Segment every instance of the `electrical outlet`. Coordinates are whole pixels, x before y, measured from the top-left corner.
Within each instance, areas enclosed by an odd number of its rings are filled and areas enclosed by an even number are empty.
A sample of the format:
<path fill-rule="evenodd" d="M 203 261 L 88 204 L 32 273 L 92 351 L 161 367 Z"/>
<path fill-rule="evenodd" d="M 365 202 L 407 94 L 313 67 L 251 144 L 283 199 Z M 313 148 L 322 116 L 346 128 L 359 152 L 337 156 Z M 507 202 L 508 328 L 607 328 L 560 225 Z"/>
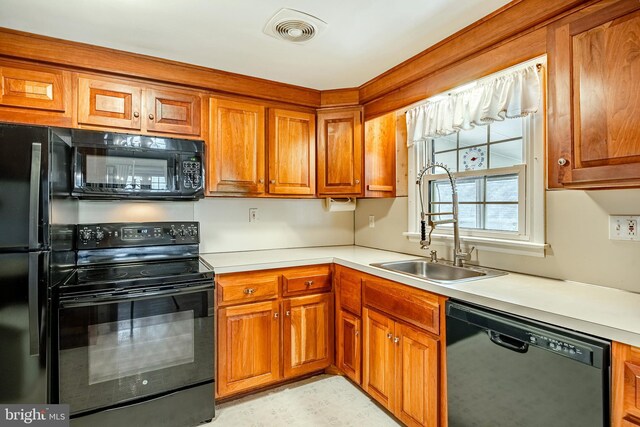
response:
<path fill-rule="evenodd" d="M 369 228 L 375 228 L 375 216 L 373 215 L 369 215 L 369 223 L 368 221 Z"/>
<path fill-rule="evenodd" d="M 638 240 L 638 224 L 640 220 L 640 216 L 609 216 L 609 238 L 612 240 Z"/>
<path fill-rule="evenodd" d="M 258 222 L 259 218 L 258 217 L 258 208 L 250 208 L 249 211 L 249 221 L 250 223 L 254 223 Z"/>

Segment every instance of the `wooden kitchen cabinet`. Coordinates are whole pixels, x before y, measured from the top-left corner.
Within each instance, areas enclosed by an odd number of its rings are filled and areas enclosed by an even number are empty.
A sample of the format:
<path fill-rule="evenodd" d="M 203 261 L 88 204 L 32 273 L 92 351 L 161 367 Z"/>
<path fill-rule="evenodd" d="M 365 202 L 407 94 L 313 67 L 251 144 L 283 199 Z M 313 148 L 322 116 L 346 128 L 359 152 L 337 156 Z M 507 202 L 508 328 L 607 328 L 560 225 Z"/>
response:
<path fill-rule="evenodd" d="M 549 153 L 549 187 L 579 187 L 586 188 L 640 186 L 640 128 L 636 122 L 640 112 L 640 97 L 636 96 L 640 88 L 640 59 L 637 54 L 637 41 L 640 31 L 640 3 L 636 1 L 622 0 L 597 3 L 563 19 L 549 28 L 548 35 L 549 57 L 549 106 L 548 121 Z"/>
<path fill-rule="evenodd" d="M 439 352 L 438 341 L 425 332 L 401 322 L 395 321 L 383 314 L 365 307 L 363 314 L 364 320 L 364 352 L 363 389 L 408 426 L 425 426 L 434 427 L 438 425 L 439 385 Z"/>
<path fill-rule="evenodd" d="M 318 195 L 335 196 L 360 196 L 363 192 L 363 149 L 362 126 L 362 108 L 349 108 L 345 109 L 322 111 L 318 111 L 317 165 L 318 189 Z"/>
<path fill-rule="evenodd" d="M 284 316 L 283 351 L 284 377 L 291 378 L 323 369 L 331 365 L 333 358 L 333 297 L 330 293 L 285 299 L 283 303 Z"/>
<path fill-rule="evenodd" d="M 277 381 L 280 377 L 279 361 L 280 341 L 279 301 L 274 301 L 249 304 L 244 304 L 232 307 L 218 309 L 218 345 L 217 370 L 218 374 L 216 379 L 219 395 L 224 396 Z"/>
<path fill-rule="evenodd" d="M 279 195 L 290 195 L 307 196 L 315 194 L 316 184 L 316 142 L 315 114 L 281 109 L 269 109 L 268 148 L 268 173 L 269 183 L 268 190 L 270 194 Z"/>
<path fill-rule="evenodd" d="M 337 334 L 336 338 L 337 354 L 337 359 L 336 364 L 338 369 L 344 373 L 349 378 L 357 384 L 361 384 L 361 376 L 362 332 L 362 322 L 360 317 L 356 316 L 345 310 L 339 310 L 336 314 Z"/>
<path fill-rule="evenodd" d="M 640 348 L 634 347 L 614 341 L 612 344 L 612 427 L 629 427 L 640 426 Z"/>
<path fill-rule="evenodd" d="M 264 193 L 265 189 L 265 109 L 263 105 L 244 101 L 231 100 L 219 98 L 210 98 L 210 137 L 208 143 L 208 192 L 223 194 L 242 194 L 259 195 Z"/>
<path fill-rule="evenodd" d="M 78 101 L 77 120 L 79 125 L 91 125 L 134 130 L 141 130 L 142 87 L 111 79 L 104 79 L 96 77 L 80 76 L 77 81 L 78 87 L 77 93 Z"/>
<path fill-rule="evenodd" d="M 395 197 L 396 193 L 396 124 L 397 120 L 396 113 L 392 112 L 387 114 L 365 122 L 364 137 L 365 180 L 365 197 Z"/>
<path fill-rule="evenodd" d="M 146 128 L 148 131 L 189 135 L 200 135 L 201 131 L 201 99 L 199 94 L 186 92 L 154 89 L 145 89 L 145 116 Z"/>

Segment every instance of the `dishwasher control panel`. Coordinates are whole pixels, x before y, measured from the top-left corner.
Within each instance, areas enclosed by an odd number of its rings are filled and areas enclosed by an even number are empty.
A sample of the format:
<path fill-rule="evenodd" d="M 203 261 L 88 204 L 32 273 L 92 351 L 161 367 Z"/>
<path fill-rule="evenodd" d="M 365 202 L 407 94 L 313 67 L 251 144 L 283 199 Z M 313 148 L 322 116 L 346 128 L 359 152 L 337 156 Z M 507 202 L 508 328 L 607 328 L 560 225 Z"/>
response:
<path fill-rule="evenodd" d="M 581 361 L 588 364 L 592 363 L 592 353 L 590 349 L 582 347 L 579 345 L 555 338 L 556 337 L 539 334 L 532 332 L 527 332 L 526 334 L 529 340 L 529 344 L 534 345 L 541 348 L 545 348 L 549 350 L 563 355 L 570 358 Z"/>

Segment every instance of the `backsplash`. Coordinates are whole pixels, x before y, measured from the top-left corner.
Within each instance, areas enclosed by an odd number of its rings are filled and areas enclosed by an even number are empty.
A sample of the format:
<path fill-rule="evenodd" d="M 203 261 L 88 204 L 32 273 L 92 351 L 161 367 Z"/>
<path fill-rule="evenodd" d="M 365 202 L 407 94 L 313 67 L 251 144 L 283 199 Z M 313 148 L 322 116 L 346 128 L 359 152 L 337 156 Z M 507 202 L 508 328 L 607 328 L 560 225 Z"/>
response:
<path fill-rule="evenodd" d="M 640 212 L 640 190 L 609 190 L 589 191 L 546 191 L 546 242 L 550 244 L 546 257 L 542 258 L 485 251 L 474 253 L 473 260 L 485 266 L 541 276 L 582 282 L 640 292 L 640 242 L 614 241 L 608 239 L 608 214 L 628 215 Z M 373 199 L 359 200 L 355 218 L 355 244 L 370 247 L 427 256 L 427 252 L 420 250 L 418 242 L 409 242 L 402 234 L 407 228 L 407 197 L 401 197 L 394 199 Z M 450 249 L 442 245 L 432 245 L 441 255 L 451 260 Z M 368 215 L 375 215 L 375 228 L 368 228 Z"/>
<path fill-rule="evenodd" d="M 354 241 L 354 212 L 327 212 L 322 208 L 323 201 L 318 199 L 260 199 L 238 198 L 206 198 L 197 202 L 139 202 L 117 201 L 81 201 L 79 208 L 79 223 L 110 222 L 179 221 L 199 221 L 201 225 L 201 244 L 200 249 L 202 253 L 336 245 L 351 245 Z M 257 222 L 249 222 L 249 208 L 257 208 Z"/>

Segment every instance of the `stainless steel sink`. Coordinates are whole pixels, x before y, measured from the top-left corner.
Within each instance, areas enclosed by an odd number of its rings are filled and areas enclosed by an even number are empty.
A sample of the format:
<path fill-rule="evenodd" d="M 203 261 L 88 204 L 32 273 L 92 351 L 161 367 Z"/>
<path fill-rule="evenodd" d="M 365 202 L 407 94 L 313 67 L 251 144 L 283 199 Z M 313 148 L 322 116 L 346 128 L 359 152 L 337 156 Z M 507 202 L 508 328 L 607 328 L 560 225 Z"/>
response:
<path fill-rule="evenodd" d="M 506 272 L 480 267 L 472 266 L 458 267 L 442 262 L 431 262 L 424 259 L 417 259 L 415 260 L 399 261 L 380 263 L 373 263 L 372 266 L 423 279 L 443 284 L 451 284 L 488 278 L 507 274 Z"/>

